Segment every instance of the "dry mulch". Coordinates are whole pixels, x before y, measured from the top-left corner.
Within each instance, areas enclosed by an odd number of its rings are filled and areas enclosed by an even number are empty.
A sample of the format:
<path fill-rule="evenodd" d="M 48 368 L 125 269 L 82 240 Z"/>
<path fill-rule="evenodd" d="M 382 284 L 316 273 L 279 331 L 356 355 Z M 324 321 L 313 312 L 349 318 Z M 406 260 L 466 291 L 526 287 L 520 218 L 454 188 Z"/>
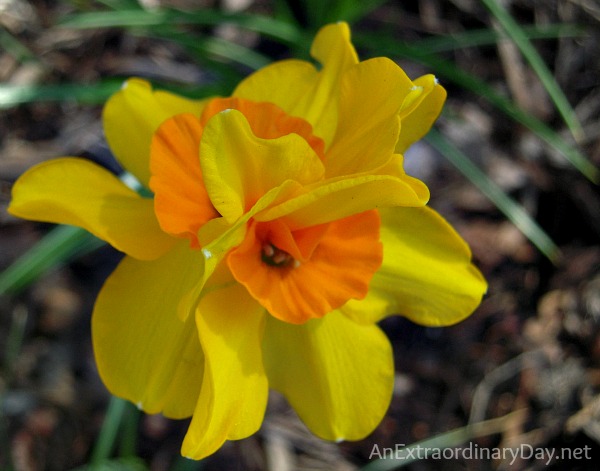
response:
<path fill-rule="evenodd" d="M 426 143 L 417 144 L 406 156 L 409 172 L 425 180 L 432 192 L 431 205 L 447 217 L 471 245 L 475 260 L 489 281 L 489 293 L 474 316 L 455 326 L 442 329 L 421 328 L 397 316 L 382 323 L 394 345 L 397 365 L 396 388 L 390 412 L 372 436 L 358 443 L 329 444 L 311 436 L 280 397 L 273 394 L 263 429 L 252 438 L 227 445 L 204 464 L 203 470 L 354 470 L 367 463 L 374 444 L 385 447 L 411 443 L 469 423 L 520 411 L 501 433 L 474 441 L 480 447 L 520 446 L 577 449 L 588 445 L 595 460 L 600 454 L 600 191 L 524 129 L 475 96 L 448 83 L 449 99 L 439 127 L 506 191 L 530 211 L 560 247 L 563 256 L 555 266 L 537 252 L 513 225 Z M 108 395 L 97 376 L 89 339 L 89 317 L 96 292 L 120 256 L 110 248 L 104 248 L 55 270 L 18 296 L 0 298 L 0 391 L 2 414 L 0 468 L 7 467 L 10 452 L 15 469 L 59 471 L 85 464 L 103 418 Z M 90 83 L 104 77 L 154 74 L 193 82 L 207 78 L 204 71 L 173 44 L 132 36 L 120 30 L 59 30 L 49 27 L 70 8 L 69 3 L 7 1 L 11 8 L 0 6 L 0 23 L 33 52 L 38 60 L 20 61 L 0 50 L 0 82 L 26 84 L 73 82 Z M 5 211 L 12 182 L 30 165 L 60 155 L 84 155 L 108 165 L 112 163 L 101 133 L 100 108 L 67 102 L 27 104 L 3 111 L 0 117 L 0 268 L 6 267 L 47 232 L 50 226 L 13 219 Z M 589 36 L 535 42 L 573 105 L 586 132 L 579 146 L 596 165 L 600 165 L 600 11 L 593 0 L 514 1 L 511 12 L 523 23 L 577 22 L 588 27 Z M 542 87 L 513 47 L 506 44 L 458 50 L 451 57 L 456 63 L 502 90 L 527 110 L 568 136 Z M 403 40 L 490 26 L 489 16 L 475 0 L 387 2 L 358 24 L 357 29 L 395 23 Z M 187 424 L 149 415 L 140 421 L 139 453 L 153 471 L 170 469 Z M 507 461 L 430 460 L 410 465 L 413 470 L 507 469 Z M 555 462 L 546 467 L 541 459 L 515 462 L 510 469 L 596 469 L 591 461 Z M 8 331 L 19 323 L 24 326 L 23 344 L 11 359 L 7 354 Z M 411 76 L 431 71 L 403 62 Z M 261 12 L 270 9 L 270 2 L 248 2 Z"/>

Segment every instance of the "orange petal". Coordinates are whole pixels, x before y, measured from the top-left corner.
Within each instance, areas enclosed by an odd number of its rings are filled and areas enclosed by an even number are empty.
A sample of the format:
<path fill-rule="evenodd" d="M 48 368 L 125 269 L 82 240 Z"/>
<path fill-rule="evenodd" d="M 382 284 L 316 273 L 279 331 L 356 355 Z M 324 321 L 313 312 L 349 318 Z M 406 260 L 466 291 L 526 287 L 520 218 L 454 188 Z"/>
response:
<path fill-rule="evenodd" d="M 149 185 L 155 194 L 155 211 L 161 227 L 164 231 L 173 235 L 190 237 L 193 246 L 199 246 L 196 235 L 200 227 L 209 220 L 219 216 L 212 204 L 203 183 L 199 157 L 199 150 L 202 133 L 202 127 L 198 118 L 191 114 L 179 114 L 165 121 L 159 128 L 152 139 L 150 168 L 152 175 Z"/>
<path fill-rule="evenodd" d="M 247 288 L 251 295 L 267 309 L 274 317 L 287 322 L 299 324 L 316 317 L 321 317 L 344 304 L 350 299 L 362 299 L 367 293 L 370 280 L 381 264 L 382 258 L 382 247 L 379 241 L 379 216 L 377 211 L 369 211 L 331 223 L 310 257 L 305 263 L 294 260 L 287 260 L 291 263 L 277 264 L 268 258 L 274 254 L 264 252 L 264 246 L 270 244 L 275 249 L 282 249 L 269 240 L 261 240 L 260 236 L 266 234 L 255 225 L 251 225 L 243 243 L 228 255 L 228 264 L 234 277 Z"/>

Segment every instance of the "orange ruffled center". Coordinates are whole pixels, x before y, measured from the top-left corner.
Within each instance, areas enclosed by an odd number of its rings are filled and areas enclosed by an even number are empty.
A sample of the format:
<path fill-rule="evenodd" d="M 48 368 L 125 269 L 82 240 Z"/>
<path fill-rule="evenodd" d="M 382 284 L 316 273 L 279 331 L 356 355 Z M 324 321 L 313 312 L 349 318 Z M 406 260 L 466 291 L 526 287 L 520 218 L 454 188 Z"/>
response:
<path fill-rule="evenodd" d="M 369 281 L 382 263 L 382 247 L 379 241 L 379 217 L 377 211 L 373 210 L 329 223 L 291 230 L 283 220 L 259 222 L 250 219 L 245 240 L 228 254 L 227 263 L 235 279 L 245 286 L 251 295 L 276 318 L 291 323 L 301 323 L 311 318 L 320 317 L 341 306 L 350 299 L 361 299 L 367 294 Z M 152 137 L 150 166 L 151 172 L 150 188 L 155 192 L 155 211 L 161 228 L 171 235 L 190 239 L 192 248 L 199 248 L 198 231 L 207 221 L 221 216 L 215 208 L 203 181 L 200 154 L 203 131 L 210 119 L 222 111 L 234 109 L 244 114 L 253 134 L 259 139 L 277 139 L 293 133 L 304 139 L 322 162 L 325 156 L 323 140 L 313 135 L 311 125 L 303 119 L 288 115 L 274 104 L 254 102 L 238 98 L 218 98 L 209 102 L 199 118 L 190 114 L 176 115 L 165 121 Z"/>
<path fill-rule="evenodd" d="M 229 253 L 227 263 L 234 277 L 275 317 L 286 322 L 300 324 L 312 318 L 321 317 L 344 304 L 350 299 L 362 299 L 367 293 L 370 280 L 382 263 L 382 246 L 379 240 L 379 215 L 376 209 L 326 224 L 291 232 L 282 221 L 252 222 L 243 243 Z"/>

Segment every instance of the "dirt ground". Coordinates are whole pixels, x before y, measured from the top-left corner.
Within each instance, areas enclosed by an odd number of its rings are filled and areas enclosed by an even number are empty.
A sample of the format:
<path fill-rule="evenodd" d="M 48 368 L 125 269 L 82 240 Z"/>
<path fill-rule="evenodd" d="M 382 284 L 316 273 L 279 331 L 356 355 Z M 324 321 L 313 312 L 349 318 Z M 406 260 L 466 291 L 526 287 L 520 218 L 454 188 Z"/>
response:
<path fill-rule="evenodd" d="M 381 448 L 415 442 L 469 423 L 515 413 L 499 433 L 473 440 L 477 447 L 520 447 L 523 443 L 536 449 L 574 450 L 589 447 L 590 460 L 560 460 L 547 464 L 536 456 L 518 460 L 432 459 L 409 465 L 408 470 L 597 469 L 600 453 L 600 190 L 534 135 L 480 97 L 440 78 L 450 94 L 439 128 L 508 194 L 521 203 L 560 247 L 562 257 L 553 265 L 480 192 L 425 141 L 414 146 L 407 154 L 407 171 L 424 180 L 432 191 L 431 205 L 448 218 L 473 248 L 474 259 L 489 282 L 489 292 L 475 315 L 455 326 L 441 329 L 419 327 L 400 317 L 389 318 L 381 324 L 393 342 L 397 368 L 396 389 L 388 415 L 370 438 L 354 443 L 331 444 L 312 437 L 281 398 L 273 393 L 264 426 L 254 437 L 227 445 L 196 469 L 209 470 L 355 470 L 368 463 L 375 443 Z M 0 297 L 0 434 L 0 469 L 31 470 L 62 471 L 86 464 L 102 422 L 109 396 L 97 376 L 90 344 L 89 321 L 95 295 L 121 256 L 106 246 L 54 270 L 19 295 Z M 56 20 L 76 7 L 95 8 L 94 2 L 0 1 L 0 23 L 38 58 L 25 61 L 0 48 L 0 83 L 23 84 L 91 83 L 104 78 L 151 74 L 192 83 L 207 79 L 206 71 L 169 42 L 137 36 L 118 29 L 76 30 L 52 28 Z M 100 107 L 67 101 L 25 104 L 0 111 L 0 270 L 5 268 L 43 236 L 51 226 L 17 220 L 6 213 L 11 184 L 25 170 L 39 161 L 64 155 L 86 156 L 109 166 L 114 165 L 101 133 Z M 538 40 L 534 43 L 567 96 L 584 128 L 578 147 L 600 167 L 600 8 L 595 0 L 509 1 L 514 17 L 523 24 L 577 23 L 586 31 L 577 37 Z M 454 50 L 443 56 L 490 84 L 565 137 L 571 139 L 543 88 L 514 46 L 504 43 Z M 415 0 L 385 3 L 355 25 L 354 31 L 375 31 L 382 25 L 395 25 L 399 42 L 495 26 L 485 8 L 475 0 Z M 146 415 L 139 421 L 138 453 L 152 471 L 171 470 L 187 423 Z M 252 36 L 255 47 L 279 59 L 287 52 Z M 435 71 L 405 60 L 400 61 L 411 77 Z M 270 2 L 250 2 L 250 11 L 269 12 Z M 10 346 L 20 325 L 24 335 L 19 349 Z M 217 28 L 205 28 L 205 34 L 225 34 Z"/>

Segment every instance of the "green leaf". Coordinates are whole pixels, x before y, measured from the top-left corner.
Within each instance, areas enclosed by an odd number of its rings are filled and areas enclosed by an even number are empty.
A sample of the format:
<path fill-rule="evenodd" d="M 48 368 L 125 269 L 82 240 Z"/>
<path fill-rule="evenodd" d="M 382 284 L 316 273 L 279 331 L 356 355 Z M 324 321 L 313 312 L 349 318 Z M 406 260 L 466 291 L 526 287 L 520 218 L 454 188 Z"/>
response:
<path fill-rule="evenodd" d="M 123 80 L 117 78 L 87 85 L 71 83 L 52 85 L 34 85 L 28 86 L 0 85 L 0 109 L 5 109 L 26 103 L 51 101 L 68 102 L 77 102 L 82 104 L 97 105 L 103 104 L 109 97 L 121 88 Z M 228 91 L 222 83 L 209 84 L 197 86 L 192 86 L 188 84 L 173 84 L 158 82 L 152 82 L 155 88 L 167 90 L 192 98 L 201 98 L 223 94 Z"/>
<path fill-rule="evenodd" d="M 303 14 L 307 21 L 309 29 L 314 31 L 328 23 L 339 21 L 344 21 L 353 22 L 365 16 L 371 11 L 386 1 L 384 0 L 363 0 L 359 1 L 353 0 L 304 0 L 306 1 L 297 3 L 298 7 L 302 8 Z M 288 2 L 278 2 L 281 3 L 290 3 Z M 279 10 L 285 10 L 280 7 Z"/>
<path fill-rule="evenodd" d="M 98 104 L 102 103 L 121 87 L 122 81 L 114 80 L 108 80 L 92 84 L 85 85 L 81 84 L 35 85 L 8 85 L 0 84 L 0 109 L 4 109 L 25 103 L 41 101 L 73 101 L 91 104 Z"/>
<path fill-rule="evenodd" d="M 174 463 L 169 471 L 202 471 L 205 467 L 205 461 L 197 461 L 187 458 L 180 456 L 175 459 Z"/>
<path fill-rule="evenodd" d="M 461 49 L 492 45 L 497 43 L 503 37 L 499 32 L 489 29 L 479 29 L 454 33 L 449 35 L 435 36 L 417 40 L 412 43 L 412 47 L 425 51 L 430 54 L 445 52 Z M 580 26 L 572 24 L 551 24 L 545 25 L 524 27 L 523 31 L 529 39 L 550 39 L 570 37 L 576 38 L 585 36 L 587 34 L 584 28 Z"/>
<path fill-rule="evenodd" d="M 37 56 L 18 39 L 7 31 L 6 29 L 0 29 L 0 47 L 3 49 L 15 59 L 20 62 L 29 61 L 38 61 Z"/>
<path fill-rule="evenodd" d="M 123 436 L 120 444 L 125 445 L 125 449 L 121 450 L 121 454 L 125 459 L 134 457 L 137 426 L 139 411 L 135 410 L 133 404 L 123 399 L 112 396 L 109 402 L 101 429 L 93 450 L 90 460 L 91 469 L 95 470 L 97 466 L 105 466 L 108 460 L 113 454 L 119 433 Z M 129 469 L 127 468 L 116 468 L 119 469 Z"/>
<path fill-rule="evenodd" d="M 142 459 L 138 458 L 120 458 L 122 459 L 105 460 L 97 463 L 79 467 L 72 471 L 149 471 L 149 469 Z"/>
<path fill-rule="evenodd" d="M 559 260 L 561 254 L 559 249 L 549 236 L 531 217 L 525 210 L 504 192 L 484 173 L 472 163 L 470 159 L 434 128 L 426 137 L 427 141 L 441 153 L 475 186 L 487 197 L 491 200 L 498 209 L 548 258 L 555 263 Z"/>
<path fill-rule="evenodd" d="M 59 22 L 57 26 L 64 28 L 89 29 L 124 27 L 122 28 L 186 25 L 209 26 L 216 26 L 229 23 L 261 34 L 275 39 L 284 43 L 297 44 L 303 36 L 300 30 L 292 24 L 272 18 L 258 15 L 239 13 L 228 13 L 210 9 L 203 9 L 189 12 L 170 9 L 146 10 L 135 10 L 108 11 L 83 13 L 66 17 Z"/>
<path fill-rule="evenodd" d="M 202 59 L 207 59 L 211 57 L 215 57 L 243 65 L 251 69 L 256 70 L 265 66 L 271 63 L 271 59 L 249 48 L 240 45 L 228 40 L 216 37 L 210 37 L 204 38 L 192 36 L 186 33 L 181 33 L 176 31 L 164 29 L 153 33 L 151 35 L 176 42 L 184 47 Z"/>
<path fill-rule="evenodd" d="M 88 253 L 105 244 L 86 231 L 72 226 L 57 226 L 48 233 L 43 239 L 0 274 L 0 294 L 17 294 L 49 270 L 78 256 Z"/>
<path fill-rule="evenodd" d="M 583 136 L 583 131 L 574 111 L 568 101 L 562 90 L 555 80 L 552 74 L 541 57 L 533 46 L 520 26 L 497 0 L 482 0 L 485 5 L 498 21 L 506 33 L 517 46 L 523 55 L 528 61 L 544 86 L 562 117 L 575 138 L 578 142 Z"/>

